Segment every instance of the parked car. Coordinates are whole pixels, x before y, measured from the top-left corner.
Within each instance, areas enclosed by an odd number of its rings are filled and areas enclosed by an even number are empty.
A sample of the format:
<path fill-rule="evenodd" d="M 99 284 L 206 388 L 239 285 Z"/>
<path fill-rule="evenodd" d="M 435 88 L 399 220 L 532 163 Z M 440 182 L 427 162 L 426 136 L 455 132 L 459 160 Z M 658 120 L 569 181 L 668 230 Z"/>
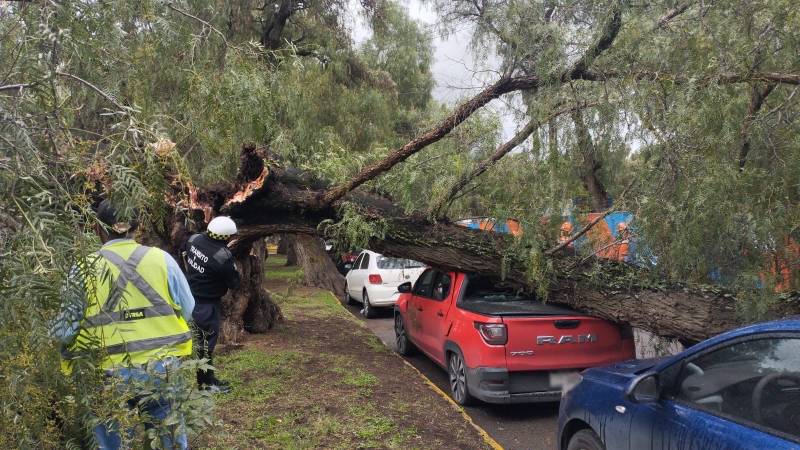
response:
<path fill-rule="evenodd" d="M 335 261 L 338 270 L 342 275 L 346 276 L 349 271 L 353 268 L 353 265 L 360 254 L 360 251 L 347 251 L 349 252 L 342 253 L 337 261 Z"/>
<path fill-rule="evenodd" d="M 584 369 L 633 358 L 635 354 L 632 329 L 582 314 L 573 310 L 541 302 L 531 295 L 520 293 L 513 286 L 484 276 L 427 269 L 414 284 L 406 283 L 397 288 L 403 293 L 395 306 L 394 314 L 397 351 L 405 356 L 417 348 L 448 371 L 452 396 L 456 402 L 466 406 L 476 399 L 491 403 L 518 403 L 556 401 L 560 399 L 562 386 Z"/>
<path fill-rule="evenodd" d="M 362 314 L 369 319 L 375 317 L 377 307 L 392 307 L 400 295 L 397 288 L 400 284 L 407 282 L 414 282 L 425 269 L 424 264 L 413 260 L 389 257 L 367 250 L 363 250 L 358 257 L 345 277 L 345 299 L 348 304 L 363 303 Z"/>
<path fill-rule="evenodd" d="M 675 449 L 800 449 L 800 318 L 796 318 L 754 325 L 732 331 L 705 341 L 671 357 L 624 362 L 606 367 L 590 369 L 582 373 L 582 379 L 571 389 L 566 389 L 561 403 L 559 421 L 559 444 L 561 449 Z"/>

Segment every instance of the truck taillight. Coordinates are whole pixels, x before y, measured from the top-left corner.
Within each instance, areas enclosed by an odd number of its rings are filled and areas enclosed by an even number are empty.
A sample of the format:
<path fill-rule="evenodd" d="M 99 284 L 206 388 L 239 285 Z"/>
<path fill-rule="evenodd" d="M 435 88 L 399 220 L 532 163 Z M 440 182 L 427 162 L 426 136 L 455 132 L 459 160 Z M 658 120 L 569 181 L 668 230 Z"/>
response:
<path fill-rule="evenodd" d="M 491 345 L 506 345 L 508 337 L 506 324 L 501 323 L 490 323 L 474 322 L 474 325 L 485 342 Z"/>
<path fill-rule="evenodd" d="M 382 284 L 383 282 L 380 274 L 370 274 L 369 276 L 368 274 L 368 279 L 369 283 L 374 284 Z"/>

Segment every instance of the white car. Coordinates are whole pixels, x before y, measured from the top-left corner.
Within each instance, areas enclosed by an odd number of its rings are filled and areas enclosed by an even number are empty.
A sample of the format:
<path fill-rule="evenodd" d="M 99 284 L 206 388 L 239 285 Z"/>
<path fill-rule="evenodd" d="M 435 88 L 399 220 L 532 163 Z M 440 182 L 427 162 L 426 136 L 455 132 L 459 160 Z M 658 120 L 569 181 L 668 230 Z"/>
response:
<path fill-rule="evenodd" d="M 368 250 L 363 250 L 353 264 L 352 269 L 346 274 L 345 299 L 348 304 L 354 304 L 358 302 L 363 304 L 362 314 L 368 318 L 374 318 L 376 307 L 390 307 L 395 304 L 400 294 L 397 289 L 400 284 L 408 282 L 414 283 L 425 269 L 425 265 L 414 260 L 387 257 Z"/>

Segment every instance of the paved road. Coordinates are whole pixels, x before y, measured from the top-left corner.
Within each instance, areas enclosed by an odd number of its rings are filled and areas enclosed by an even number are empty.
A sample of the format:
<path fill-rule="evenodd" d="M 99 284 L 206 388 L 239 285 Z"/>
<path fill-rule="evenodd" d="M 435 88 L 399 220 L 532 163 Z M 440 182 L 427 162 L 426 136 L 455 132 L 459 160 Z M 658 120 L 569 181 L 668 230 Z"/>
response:
<path fill-rule="evenodd" d="M 474 421 L 483 428 L 499 443 L 507 450 L 552 450 L 556 448 L 555 439 L 557 429 L 558 403 L 553 403 L 527 405 L 482 405 L 464 408 Z M 449 385 L 446 372 L 422 354 L 405 358 L 445 392 L 449 392 Z M 395 348 L 392 313 L 387 310 L 375 319 L 364 319 L 368 327 L 391 349 Z M 360 318 L 364 318 L 359 313 L 360 306 L 346 306 L 347 309 Z"/>

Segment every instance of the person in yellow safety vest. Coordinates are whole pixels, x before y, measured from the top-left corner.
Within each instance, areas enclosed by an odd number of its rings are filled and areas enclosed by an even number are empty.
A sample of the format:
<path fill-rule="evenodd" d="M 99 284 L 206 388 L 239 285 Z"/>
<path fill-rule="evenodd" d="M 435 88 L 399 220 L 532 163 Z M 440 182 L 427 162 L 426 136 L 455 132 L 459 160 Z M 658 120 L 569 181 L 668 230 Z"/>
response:
<path fill-rule="evenodd" d="M 76 359 L 99 355 L 100 361 L 95 361 L 108 377 L 118 377 L 126 387 L 133 380 L 149 379 L 150 375 L 145 369 L 145 364 L 162 374 L 178 363 L 176 358 L 192 355 L 192 336 L 188 323 L 191 319 L 195 302 L 186 279 L 176 261 L 167 253 L 159 249 L 142 246 L 133 240 L 132 236 L 138 224 L 135 218 L 125 221 L 118 218 L 117 209 L 106 199 L 98 206 L 97 217 L 107 226 L 96 229 L 103 243 L 102 248 L 87 259 L 87 263 L 74 266 L 65 286 L 62 309 L 52 326 L 52 335 L 61 342 L 62 370 L 67 374 L 71 374 Z M 167 401 L 144 401 L 144 395 L 135 395 L 129 405 L 138 407 L 141 415 L 155 421 L 166 419 L 172 407 Z M 96 446 L 101 449 L 118 449 L 121 442 L 117 423 L 96 425 L 93 430 Z M 161 436 L 161 443 L 164 448 L 188 448 L 187 436 L 182 433 L 171 433 L 178 435 L 174 443 L 171 436 Z M 146 428 L 152 427 L 152 423 L 145 423 Z"/>

